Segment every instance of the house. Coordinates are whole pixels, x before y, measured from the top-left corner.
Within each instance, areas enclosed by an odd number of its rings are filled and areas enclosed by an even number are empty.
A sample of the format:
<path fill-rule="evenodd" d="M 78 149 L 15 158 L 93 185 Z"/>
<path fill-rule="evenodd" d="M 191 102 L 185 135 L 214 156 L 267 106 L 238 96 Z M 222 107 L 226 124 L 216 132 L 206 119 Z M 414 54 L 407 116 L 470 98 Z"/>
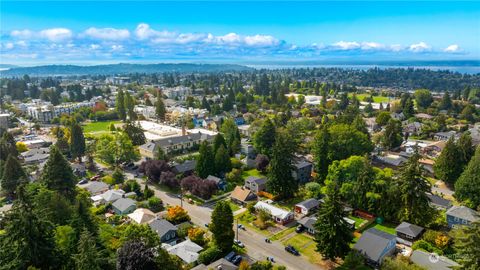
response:
<path fill-rule="evenodd" d="M 363 255 L 366 259 L 368 264 L 376 267 L 380 266 L 383 261 L 385 257 L 392 255 L 395 251 L 396 247 L 396 236 L 387 233 L 373 228 L 364 231 L 360 238 L 354 246 L 354 249 Z"/>
<path fill-rule="evenodd" d="M 297 222 L 310 234 L 315 234 L 315 230 L 314 225 L 316 223 L 317 219 L 316 217 L 304 217 Z"/>
<path fill-rule="evenodd" d="M 448 210 L 452 205 L 451 201 L 443 198 L 437 195 L 431 194 L 428 193 L 427 195 L 430 201 L 431 206 L 432 206 L 440 210 Z"/>
<path fill-rule="evenodd" d="M 202 127 L 210 130 L 218 130 L 218 128 L 217 124 L 214 120 L 209 118 L 210 119 L 205 119 L 202 124 Z"/>
<path fill-rule="evenodd" d="M 257 196 L 250 190 L 243 187 L 237 186 L 236 186 L 234 190 L 232 192 L 230 196 L 231 200 L 236 203 L 240 205 L 245 206 L 249 201 L 253 201 L 257 199 Z"/>
<path fill-rule="evenodd" d="M 480 144 L 480 123 L 476 123 L 473 127 L 468 130 L 472 139 L 472 144 L 476 146 L 476 145 Z"/>
<path fill-rule="evenodd" d="M 434 171 L 433 167 L 435 163 L 435 161 L 431 159 L 427 159 L 423 158 L 418 161 L 422 166 L 422 167 L 428 174 L 432 176 L 434 175 Z"/>
<path fill-rule="evenodd" d="M 403 163 L 408 160 L 406 158 L 399 155 L 393 154 L 388 154 L 384 156 L 381 156 L 377 155 L 376 158 L 377 161 L 391 167 L 397 167 L 403 164 Z"/>
<path fill-rule="evenodd" d="M 162 243 L 171 243 L 175 241 L 176 241 L 178 228 L 165 219 L 153 219 L 149 224 L 149 228 L 150 226 L 151 230 L 157 233 Z"/>
<path fill-rule="evenodd" d="M 465 206 L 452 206 L 446 213 L 447 222 L 449 227 L 452 228 L 457 225 L 468 225 L 476 221 L 480 220 L 480 216 L 478 212 Z"/>
<path fill-rule="evenodd" d="M 294 170 L 292 174 L 295 180 L 296 180 L 300 183 L 306 183 L 310 181 L 313 167 L 312 163 L 309 162 L 304 160 L 299 161 L 295 162 L 294 166 Z"/>
<path fill-rule="evenodd" d="M 200 264 L 190 270 L 208 270 L 212 269 L 223 270 L 236 270 L 239 268 L 224 258 L 222 258 L 220 259 L 215 261 L 208 265 L 202 264 Z"/>
<path fill-rule="evenodd" d="M 105 203 L 112 203 L 119 199 L 123 198 L 126 192 L 120 189 L 119 189 L 117 190 L 109 190 L 100 195 Z"/>
<path fill-rule="evenodd" d="M 154 213 L 148 209 L 144 208 L 138 208 L 132 213 L 128 214 L 128 217 L 133 221 L 138 224 L 143 224 L 147 223 L 152 220 L 156 217 Z"/>
<path fill-rule="evenodd" d="M 274 206 L 265 202 L 261 201 L 260 201 L 255 204 L 254 208 L 257 210 L 263 210 L 267 212 L 276 223 L 284 225 L 294 220 L 294 216 L 293 212 L 288 211 Z"/>
<path fill-rule="evenodd" d="M 245 119 L 242 117 L 235 117 L 234 120 L 235 124 L 238 126 L 244 125 L 245 123 Z"/>
<path fill-rule="evenodd" d="M 419 114 L 415 114 L 415 117 L 418 119 L 424 119 L 429 120 L 433 119 L 433 116 L 425 113 L 417 113 Z"/>
<path fill-rule="evenodd" d="M 187 239 L 187 240 L 173 246 L 167 244 L 163 244 L 162 247 L 164 247 L 169 254 L 175 255 L 182 259 L 184 262 L 188 264 L 197 261 L 198 257 L 199 257 L 199 253 L 203 248 L 189 239 Z"/>
<path fill-rule="evenodd" d="M 175 163 L 172 165 L 173 171 L 176 174 L 188 175 L 194 172 L 196 165 L 196 160 L 187 160 L 182 163 Z"/>
<path fill-rule="evenodd" d="M 313 213 L 311 212 L 313 211 L 319 207 L 319 201 L 316 199 L 312 198 L 301 202 L 295 205 L 294 209 L 295 213 L 306 215 Z"/>
<path fill-rule="evenodd" d="M 240 149 L 240 153 L 250 158 L 250 159 L 254 159 L 256 158 L 256 154 L 253 145 L 246 140 L 247 139 L 242 139 L 241 142 Z"/>
<path fill-rule="evenodd" d="M 112 207 L 115 213 L 119 215 L 125 215 L 131 213 L 136 209 L 136 205 L 135 201 L 129 198 L 123 198 L 116 200 L 112 205 Z"/>
<path fill-rule="evenodd" d="M 245 179 L 245 183 L 244 186 L 248 189 L 249 189 L 256 194 L 261 191 L 265 191 L 266 189 L 266 182 L 267 182 L 266 178 L 254 176 L 250 176 Z"/>
<path fill-rule="evenodd" d="M 227 184 L 225 180 L 222 179 L 215 176 L 209 175 L 206 179 L 206 180 L 210 180 L 215 182 L 218 188 L 219 189 L 221 190 L 225 190 L 226 188 L 226 184 Z"/>
<path fill-rule="evenodd" d="M 411 123 L 406 123 L 403 127 L 403 132 L 412 135 L 419 135 L 421 132 L 423 124 L 419 122 L 413 122 Z"/>
<path fill-rule="evenodd" d="M 390 114 L 391 118 L 402 121 L 403 119 L 404 121 L 405 117 L 403 113 L 403 112 L 398 113 L 394 112 Z"/>
<path fill-rule="evenodd" d="M 461 265 L 445 257 L 436 255 L 420 250 L 414 250 L 410 257 L 410 261 L 417 265 L 418 265 L 428 270 L 451 270 Z"/>
<path fill-rule="evenodd" d="M 87 175 L 87 171 L 85 163 L 71 163 L 71 166 L 74 174 L 79 177 L 85 177 Z"/>
<path fill-rule="evenodd" d="M 199 146 L 204 140 L 209 142 L 213 141 L 213 136 L 209 134 L 199 133 L 193 133 L 191 134 L 180 135 L 149 141 L 144 144 L 139 146 L 139 151 L 142 157 L 153 159 L 156 155 L 158 151 L 158 148 L 162 148 L 165 154 L 166 153 L 182 152 Z"/>
<path fill-rule="evenodd" d="M 50 151 L 50 148 L 44 147 L 40 148 L 35 148 L 27 151 L 20 154 L 26 164 L 33 164 L 40 163 L 48 159 Z"/>
<path fill-rule="evenodd" d="M 457 133 L 454 131 L 449 131 L 447 132 L 438 132 L 434 134 L 434 139 L 438 141 L 447 141 L 451 138 L 453 137 L 455 140 L 457 136 Z"/>
<path fill-rule="evenodd" d="M 253 130 L 252 130 L 250 125 L 242 125 L 238 126 L 238 127 L 240 134 L 246 137 L 251 137 L 253 134 Z"/>
<path fill-rule="evenodd" d="M 425 147 L 423 148 L 422 153 L 427 155 L 428 156 L 435 158 L 439 156 L 445 147 L 446 146 L 446 142 L 444 141 L 437 141 L 431 143 Z"/>
<path fill-rule="evenodd" d="M 92 196 L 99 195 L 109 190 L 109 186 L 105 183 L 100 181 L 91 181 L 87 183 L 82 185 L 78 185 L 79 187 L 88 191 Z"/>
<path fill-rule="evenodd" d="M 419 239 L 422 234 L 424 230 L 424 228 L 407 222 L 402 222 L 401 224 L 396 227 L 397 242 L 410 246 L 411 246 L 413 242 Z"/>

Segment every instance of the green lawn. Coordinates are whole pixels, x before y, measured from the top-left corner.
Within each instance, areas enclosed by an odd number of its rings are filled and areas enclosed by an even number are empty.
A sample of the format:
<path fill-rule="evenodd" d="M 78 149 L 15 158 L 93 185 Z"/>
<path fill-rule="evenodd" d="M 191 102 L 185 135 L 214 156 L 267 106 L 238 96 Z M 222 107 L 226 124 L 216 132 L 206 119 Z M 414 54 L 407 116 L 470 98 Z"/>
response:
<path fill-rule="evenodd" d="M 85 133 L 91 133 L 104 132 L 108 132 L 109 130 L 110 124 L 114 124 L 121 123 L 121 121 L 103 121 L 101 122 L 91 122 L 83 126 L 83 129 Z"/>
<path fill-rule="evenodd" d="M 295 232 L 296 227 L 292 227 L 281 231 L 278 233 L 277 233 L 271 237 L 270 236 L 270 240 L 275 241 L 280 239 L 290 234 Z"/>
<path fill-rule="evenodd" d="M 315 243 L 313 238 L 308 236 L 304 234 L 297 234 L 292 237 L 286 240 L 282 241 L 282 244 L 287 245 L 291 245 L 299 251 L 301 255 L 305 256 L 308 258 L 309 262 L 316 264 L 320 264 L 324 261 L 322 261 L 322 256 L 317 252 L 316 251 L 316 243 Z"/>
<path fill-rule="evenodd" d="M 246 170 L 242 172 L 242 176 L 244 179 L 250 176 L 260 176 L 260 177 L 264 176 L 261 172 L 256 169 L 249 169 L 251 170 Z"/>
<path fill-rule="evenodd" d="M 240 209 L 240 207 L 235 203 L 230 200 L 227 200 L 227 201 L 229 204 L 232 211 L 233 212 L 234 212 Z"/>
<path fill-rule="evenodd" d="M 389 101 L 389 99 L 388 97 L 380 96 L 373 96 L 373 99 L 374 103 L 381 103 L 379 102 L 385 103 Z M 357 99 L 362 102 L 362 100 L 363 102 L 365 97 L 369 97 L 371 95 L 369 94 L 357 94 Z M 348 96 L 350 99 L 353 95 L 353 93 L 348 94 Z"/>
<path fill-rule="evenodd" d="M 379 224 L 373 223 L 366 228 L 367 229 L 372 228 L 372 227 L 384 232 L 394 235 L 396 235 L 396 231 L 395 230 L 396 226 L 392 224 L 385 223 L 383 224 Z"/>
<path fill-rule="evenodd" d="M 350 215 L 351 216 L 347 217 L 355 221 L 355 229 L 357 229 L 362 223 L 366 221 L 366 220 L 361 218 Z"/>

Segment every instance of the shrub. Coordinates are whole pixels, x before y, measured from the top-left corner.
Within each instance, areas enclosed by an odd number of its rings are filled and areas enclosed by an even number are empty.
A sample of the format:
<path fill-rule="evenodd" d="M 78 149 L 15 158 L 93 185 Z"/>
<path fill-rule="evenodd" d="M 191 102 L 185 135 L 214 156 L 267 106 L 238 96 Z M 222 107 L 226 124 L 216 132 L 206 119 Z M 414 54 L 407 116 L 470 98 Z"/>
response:
<path fill-rule="evenodd" d="M 199 254 L 198 261 L 201 265 L 202 263 L 206 265 L 207 265 L 214 261 L 222 256 L 221 250 L 217 247 L 213 245 L 214 246 L 209 247 Z"/>
<path fill-rule="evenodd" d="M 206 232 L 206 231 L 199 227 L 194 227 L 196 228 L 190 228 L 188 231 L 188 238 L 192 241 L 202 246 L 205 244 L 205 240 L 204 236 Z"/>
<path fill-rule="evenodd" d="M 173 206 L 168 208 L 167 211 L 167 215 L 166 219 L 171 222 L 175 224 L 178 224 L 185 221 L 190 221 L 190 218 L 187 212 L 181 207 L 177 205 L 178 206 Z"/>
<path fill-rule="evenodd" d="M 154 191 L 147 186 L 149 185 L 145 185 L 145 187 L 143 193 L 143 197 L 144 199 L 148 199 L 152 197 L 153 195 L 154 197 Z"/>
<path fill-rule="evenodd" d="M 105 176 L 102 179 L 102 181 L 109 185 L 114 185 L 115 183 L 115 181 L 113 177 L 109 175 Z"/>
<path fill-rule="evenodd" d="M 152 197 L 148 199 L 148 203 L 149 209 L 153 212 L 157 212 L 161 211 L 163 207 L 161 199 L 157 197 Z"/>
<path fill-rule="evenodd" d="M 134 180 L 129 180 L 125 182 L 123 186 L 123 190 L 128 193 L 129 192 L 134 192 L 139 193 L 140 191 L 140 185 Z"/>
<path fill-rule="evenodd" d="M 412 249 L 415 250 L 419 249 L 422 250 L 429 252 L 433 252 L 439 254 L 443 254 L 442 250 L 439 249 L 428 242 L 424 240 L 419 240 L 412 245 Z"/>
<path fill-rule="evenodd" d="M 188 231 L 192 228 L 193 228 L 193 225 L 190 223 L 186 222 L 181 224 L 178 226 L 177 234 L 179 238 L 184 238 L 188 235 Z"/>

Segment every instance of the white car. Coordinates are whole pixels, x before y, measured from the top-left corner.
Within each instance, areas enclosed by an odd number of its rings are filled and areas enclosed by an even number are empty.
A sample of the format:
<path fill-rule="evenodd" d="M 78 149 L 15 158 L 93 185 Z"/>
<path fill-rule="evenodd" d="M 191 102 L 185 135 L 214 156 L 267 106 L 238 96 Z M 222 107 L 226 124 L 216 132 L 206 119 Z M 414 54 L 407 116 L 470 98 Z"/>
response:
<path fill-rule="evenodd" d="M 244 248 L 245 246 L 240 240 L 234 239 L 234 243 L 239 246 L 239 247 Z"/>

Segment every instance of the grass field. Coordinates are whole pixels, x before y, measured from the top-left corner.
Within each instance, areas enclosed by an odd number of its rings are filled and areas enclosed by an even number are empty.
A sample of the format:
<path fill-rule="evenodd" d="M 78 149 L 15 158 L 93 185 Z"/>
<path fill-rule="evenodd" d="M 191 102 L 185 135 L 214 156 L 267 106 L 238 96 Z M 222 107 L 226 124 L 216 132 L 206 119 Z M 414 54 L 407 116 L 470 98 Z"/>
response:
<path fill-rule="evenodd" d="M 361 218 L 350 215 L 351 216 L 347 217 L 355 221 L 355 229 L 357 229 L 362 223 L 366 221 L 366 220 Z"/>
<path fill-rule="evenodd" d="M 392 224 L 385 223 L 383 224 L 379 224 L 373 223 L 366 228 L 367 229 L 372 228 L 372 227 L 384 232 L 394 235 L 396 235 L 396 231 L 395 230 L 396 226 Z"/>
<path fill-rule="evenodd" d="M 83 129 L 85 133 L 95 133 L 93 134 L 108 132 L 110 124 L 114 124 L 121 123 L 121 121 L 104 121 L 100 122 L 91 122 L 83 126 Z"/>
<path fill-rule="evenodd" d="M 385 103 L 389 101 L 389 99 L 388 97 L 380 96 L 373 96 L 373 99 L 374 103 Z M 357 99 L 360 101 L 364 101 L 364 98 L 371 96 L 368 94 L 357 94 Z M 348 96 L 350 99 L 353 95 L 351 92 Z"/>
<path fill-rule="evenodd" d="M 250 176 L 265 176 L 261 174 L 261 172 L 256 169 L 252 169 L 250 170 L 246 170 L 242 172 L 242 176 L 244 179 Z"/>
<path fill-rule="evenodd" d="M 291 245 L 299 251 L 301 255 L 305 256 L 308 258 L 309 262 L 316 264 L 321 264 L 323 263 L 321 254 L 319 254 L 316 250 L 316 244 L 312 238 L 304 234 L 297 234 L 292 237 L 284 241 L 282 241 L 282 244 L 287 245 Z"/>

